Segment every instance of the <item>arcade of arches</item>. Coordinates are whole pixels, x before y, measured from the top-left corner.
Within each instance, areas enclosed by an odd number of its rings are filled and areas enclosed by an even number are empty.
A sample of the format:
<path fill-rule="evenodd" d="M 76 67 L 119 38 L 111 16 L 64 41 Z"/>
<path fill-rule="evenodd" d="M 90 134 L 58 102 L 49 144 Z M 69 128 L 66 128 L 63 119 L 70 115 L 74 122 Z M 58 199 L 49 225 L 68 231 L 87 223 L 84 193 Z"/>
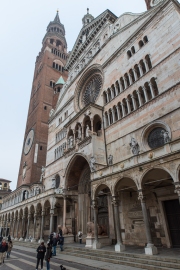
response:
<path fill-rule="evenodd" d="M 83 239 L 87 247 L 98 248 L 104 245 L 115 245 L 115 250 L 120 252 L 124 250 L 126 245 L 132 245 L 145 246 L 146 254 L 157 254 L 157 246 L 176 247 L 180 247 L 180 209 L 178 196 L 180 196 L 179 187 L 179 182 L 175 181 L 167 169 L 160 167 L 148 169 L 146 172 L 139 172 L 140 179 L 131 177 L 131 174 L 111 177 L 111 180 L 106 179 L 93 181 L 88 161 L 83 156 L 77 155 L 71 161 L 67 168 L 66 177 L 66 185 L 62 193 L 48 196 L 45 191 L 36 198 L 36 203 L 24 202 L 21 208 L 15 209 L 1 215 L 1 234 L 4 236 L 9 234 L 17 240 L 28 241 L 31 235 L 32 241 L 47 239 L 51 231 L 57 231 L 60 224 L 67 242 L 77 241 L 77 235 L 79 228 L 83 233 Z"/>

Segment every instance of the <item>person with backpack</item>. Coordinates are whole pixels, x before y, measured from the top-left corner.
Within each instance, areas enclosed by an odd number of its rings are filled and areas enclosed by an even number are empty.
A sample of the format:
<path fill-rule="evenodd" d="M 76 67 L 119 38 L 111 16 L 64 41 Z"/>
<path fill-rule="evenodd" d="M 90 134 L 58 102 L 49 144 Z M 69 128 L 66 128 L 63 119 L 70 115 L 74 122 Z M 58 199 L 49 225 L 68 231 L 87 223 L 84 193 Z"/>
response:
<path fill-rule="evenodd" d="M 81 245 L 82 243 L 82 235 L 83 235 L 81 230 L 79 230 L 78 235 L 79 241 Z"/>
<path fill-rule="evenodd" d="M 45 258 L 47 270 L 50 270 L 50 260 L 52 256 L 52 251 L 50 243 L 49 244 L 48 242 L 47 247 Z"/>
<path fill-rule="evenodd" d="M 38 270 L 39 263 L 41 260 L 41 269 L 43 269 L 43 264 L 44 256 L 46 252 L 46 248 L 44 244 L 44 243 L 43 241 L 37 249 L 37 261 L 36 270 Z"/>
<path fill-rule="evenodd" d="M 0 245 L 0 264 L 1 266 L 3 262 L 4 263 L 5 256 L 8 249 L 8 245 L 5 240 L 2 240 L 1 244 Z"/>
<path fill-rule="evenodd" d="M 13 247 L 13 244 L 11 240 L 8 242 L 7 258 L 9 258 Z"/>
<path fill-rule="evenodd" d="M 59 242 L 60 250 L 63 251 L 64 239 L 64 237 L 62 236 L 59 237 Z"/>
<path fill-rule="evenodd" d="M 52 242 L 53 252 L 53 256 L 56 256 L 56 252 L 57 242 L 56 234 L 53 238 Z"/>

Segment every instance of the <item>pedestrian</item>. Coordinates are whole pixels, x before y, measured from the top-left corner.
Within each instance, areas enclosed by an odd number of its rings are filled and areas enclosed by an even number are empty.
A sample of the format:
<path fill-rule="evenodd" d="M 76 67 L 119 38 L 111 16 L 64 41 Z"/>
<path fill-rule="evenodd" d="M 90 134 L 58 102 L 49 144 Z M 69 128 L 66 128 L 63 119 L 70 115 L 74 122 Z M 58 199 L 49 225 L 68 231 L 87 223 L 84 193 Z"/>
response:
<path fill-rule="evenodd" d="M 60 250 L 63 251 L 64 239 L 64 237 L 62 236 L 59 237 L 59 242 Z"/>
<path fill-rule="evenodd" d="M 82 244 L 82 235 L 83 235 L 81 230 L 79 228 L 78 236 L 80 244 Z"/>
<path fill-rule="evenodd" d="M 7 258 L 9 258 L 13 247 L 13 244 L 11 240 L 8 242 Z"/>
<path fill-rule="evenodd" d="M 43 269 L 43 264 L 44 256 L 46 252 L 46 248 L 44 244 L 44 242 L 41 242 L 40 246 L 37 248 L 37 261 L 36 270 L 38 270 L 39 263 L 41 260 L 41 270 Z"/>
<path fill-rule="evenodd" d="M 52 242 L 53 252 L 53 256 L 56 256 L 56 252 L 57 242 L 56 234 L 53 238 Z"/>
<path fill-rule="evenodd" d="M 50 243 L 49 244 L 48 242 L 47 247 L 45 258 L 47 270 L 50 270 L 50 259 L 52 256 L 52 251 Z"/>
<path fill-rule="evenodd" d="M 0 264 L 1 266 L 3 262 L 4 263 L 5 256 L 8 249 L 8 245 L 5 240 L 2 240 L 1 244 L 0 245 Z"/>
<path fill-rule="evenodd" d="M 8 238 L 8 242 L 11 241 L 11 237 L 9 233 Z"/>
<path fill-rule="evenodd" d="M 59 235 L 62 236 L 62 229 L 60 227 L 59 231 Z"/>
<path fill-rule="evenodd" d="M 49 236 L 51 247 L 53 243 L 53 231 L 50 235 L 50 238 Z"/>

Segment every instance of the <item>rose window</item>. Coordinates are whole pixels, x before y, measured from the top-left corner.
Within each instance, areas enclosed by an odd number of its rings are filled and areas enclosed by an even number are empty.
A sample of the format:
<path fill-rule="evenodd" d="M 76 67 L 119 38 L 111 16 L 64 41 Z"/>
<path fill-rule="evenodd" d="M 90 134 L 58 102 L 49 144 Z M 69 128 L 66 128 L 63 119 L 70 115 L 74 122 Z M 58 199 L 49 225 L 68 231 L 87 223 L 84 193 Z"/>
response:
<path fill-rule="evenodd" d="M 151 149 L 153 149 L 163 146 L 165 143 L 163 134 L 165 134 L 163 133 L 167 131 L 161 127 L 158 127 L 154 129 L 149 133 L 148 140 L 148 144 Z"/>
<path fill-rule="evenodd" d="M 84 106 L 88 105 L 90 103 L 95 103 L 96 100 L 98 96 L 101 89 L 102 83 L 102 78 L 101 76 L 96 74 L 96 75 L 93 76 L 90 80 L 91 81 L 88 81 L 84 89 L 84 93 L 83 94 L 82 99 Z"/>

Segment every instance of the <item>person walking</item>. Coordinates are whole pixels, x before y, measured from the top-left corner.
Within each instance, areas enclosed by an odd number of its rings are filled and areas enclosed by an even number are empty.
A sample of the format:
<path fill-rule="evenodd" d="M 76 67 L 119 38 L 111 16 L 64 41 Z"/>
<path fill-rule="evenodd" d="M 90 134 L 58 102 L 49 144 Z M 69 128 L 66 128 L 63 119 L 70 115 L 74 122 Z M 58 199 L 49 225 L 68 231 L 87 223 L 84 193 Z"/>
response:
<path fill-rule="evenodd" d="M 43 241 L 37 249 L 37 261 L 36 270 L 38 270 L 39 263 L 41 260 L 41 270 L 43 269 L 43 264 L 44 256 L 46 252 L 46 248 L 44 244 L 44 243 Z"/>
<path fill-rule="evenodd" d="M 56 235 L 54 235 L 52 242 L 53 252 L 53 256 L 56 256 L 56 253 L 57 241 Z"/>
<path fill-rule="evenodd" d="M 64 239 L 64 237 L 62 236 L 59 237 L 59 242 L 60 250 L 63 251 Z"/>
<path fill-rule="evenodd" d="M 50 241 L 49 241 L 52 247 L 53 241 L 53 232 L 52 232 L 49 237 Z"/>
<path fill-rule="evenodd" d="M 5 256 L 8 249 L 8 245 L 5 240 L 2 240 L 1 244 L 0 245 L 0 264 L 1 266 L 3 262 L 4 263 Z"/>
<path fill-rule="evenodd" d="M 12 241 L 11 240 L 11 237 L 9 233 L 8 238 L 8 242 Z"/>
<path fill-rule="evenodd" d="M 8 242 L 7 258 L 9 258 L 13 247 L 13 244 L 11 240 Z"/>
<path fill-rule="evenodd" d="M 45 258 L 47 270 L 50 270 L 50 259 L 52 255 L 52 251 L 50 243 L 49 244 L 48 242 L 47 247 Z"/>
<path fill-rule="evenodd" d="M 82 235 L 83 235 L 81 230 L 80 229 L 78 233 L 79 243 L 82 244 Z"/>

